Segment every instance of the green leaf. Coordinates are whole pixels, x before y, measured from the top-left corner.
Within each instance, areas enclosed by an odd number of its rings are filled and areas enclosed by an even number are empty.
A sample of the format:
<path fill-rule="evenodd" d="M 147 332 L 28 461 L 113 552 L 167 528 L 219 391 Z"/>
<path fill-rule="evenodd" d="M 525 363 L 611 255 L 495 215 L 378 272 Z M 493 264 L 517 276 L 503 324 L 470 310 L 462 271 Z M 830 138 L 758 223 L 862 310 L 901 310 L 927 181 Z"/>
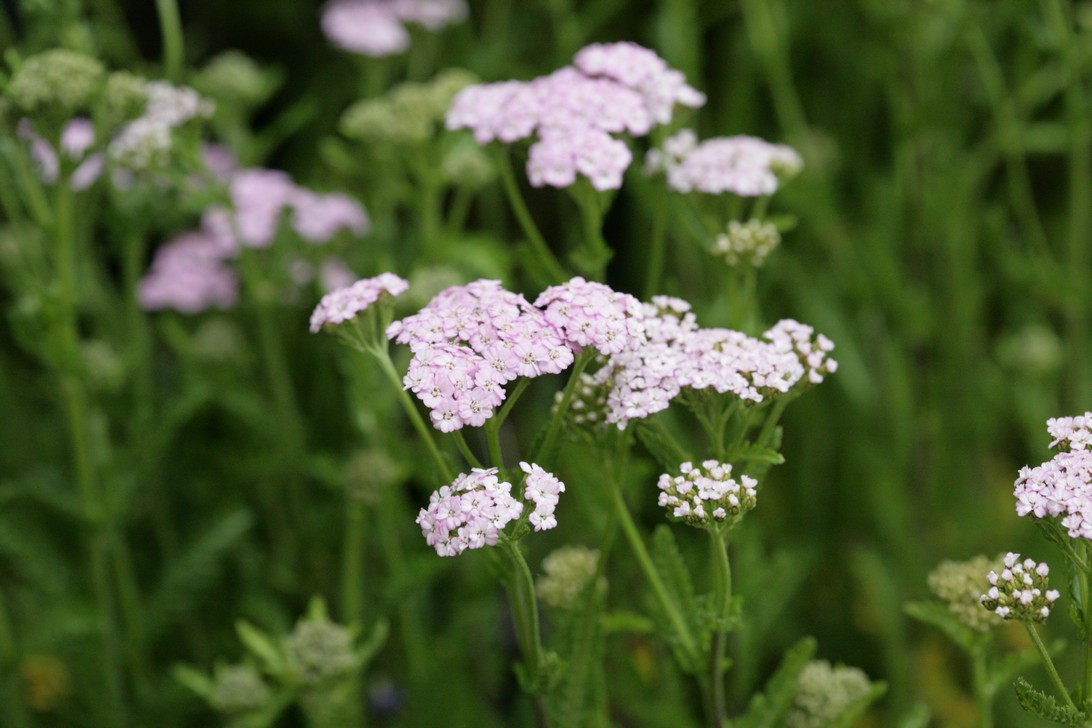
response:
<path fill-rule="evenodd" d="M 286 671 L 285 659 L 280 650 L 276 641 L 263 632 L 244 620 L 237 620 L 236 625 L 236 632 L 246 648 L 262 662 L 264 671 L 274 675 L 284 675 Z"/>
<path fill-rule="evenodd" d="M 887 691 L 886 683 L 878 682 L 872 684 L 868 693 L 839 712 L 826 727 L 829 728 L 852 728 L 867 711 L 871 705 L 880 699 Z"/>
<path fill-rule="evenodd" d="M 764 447 L 760 447 L 753 443 L 748 443 L 737 450 L 737 454 L 733 459 L 734 462 L 738 462 L 741 466 L 745 463 L 755 463 L 770 466 L 783 464 L 785 460 L 784 456 L 776 450 Z"/>
<path fill-rule="evenodd" d="M 985 689 L 990 696 L 996 693 L 1002 685 L 1009 684 L 1020 674 L 1038 665 L 1040 660 L 1038 654 L 1035 650 L 1030 649 L 1008 653 L 991 665 L 985 680 Z M 1046 646 L 1052 658 L 1058 657 L 1064 650 L 1066 646 L 1064 640 L 1057 640 Z"/>
<path fill-rule="evenodd" d="M 734 728 L 781 728 L 796 696 L 799 675 L 808 662 L 814 656 L 817 646 L 814 638 L 808 637 L 801 640 L 787 651 L 776 671 L 767 683 L 763 692 L 752 697 L 745 714 L 734 723 Z"/>
<path fill-rule="evenodd" d="M 168 564 L 163 577 L 148 603 L 145 626 L 145 637 L 151 640 L 170 628 L 186 613 L 196 607 L 201 598 L 212 588 L 222 573 L 224 562 L 234 548 L 252 525 L 253 517 L 246 511 L 240 510 L 229 514 L 215 523 L 182 553 Z"/>
<path fill-rule="evenodd" d="M 1079 726 L 1085 719 L 1085 714 L 1069 706 L 1061 704 L 1054 698 L 1034 688 L 1024 678 L 1017 678 L 1013 684 L 1019 704 L 1024 710 L 1045 720 L 1072 726 Z"/>
<path fill-rule="evenodd" d="M 632 612 L 622 611 L 613 611 L 603 615 L 602 620 L 605 633 L 610 634 L 620 633 L 639 634 L 651 634 L 655 629 L 655 623 L 644 615 Z"/>
<path fill-rule="evenodd" d="M 659 525 L 653 534 L 651 555 L 653 563 L 663 582 L 669 597 L 681 612 L 693 634 L 699 634 L 702 627 L 701 611 L 696 600 L 688 568 L 679 550 L 671 528 L 665 525 Z M 664 633 L 672 647 L 683 669 L 693 673 L 703 668 L 700 664 L 689 664 L 689 657 L 681 652 L 680 645 L 674 630 L 670 625 L 665 615 L 661 615 Z"/>
<path fill-rule="evenodd" d="M 212 700 L 214 687 L 211 679 L 204 673 L 188 665 L 183 664 L 179 664 L 174 666 L 172 673 L 175 679 L 207 702 Z"/>
<path fill-rule="evenodd" d="M 384 618 L 380 618 L 376 622 L 371 632 L 368 637 L 357 649 L 355 654 L 359 665 L 364 666 L 375 656 L 385 643 L 389 634 L 389 622 Z"/>
<path fill-rule="evenodd" d="M 903 608 L 905 613 L 918 620 L 938 628 L 966 652 L 970 653 L 983 648 L 990 640 L 990 634 L 977 632 L 961 622 L 952 613 L 946 604 L 936 601 L 918 601 L 906 603 Z"/>
<path fill-rule="evenodd" d="M 927 705 L 919 702 L 912 707 L 905 715 L 900 718 L 897 724 L 897 728 L 928 728 L 932 717 L 929 709 Z"/>
<path fill-rule="evenodd" d="M 659 464 L 663 468 L 669 472 L 675 472 L 681 463 L 694 460 L 689 453 L 682 447 L 660 419 L 654 418 L 640 421 L 635 424 L 636 435 L 642 444 Z"/>

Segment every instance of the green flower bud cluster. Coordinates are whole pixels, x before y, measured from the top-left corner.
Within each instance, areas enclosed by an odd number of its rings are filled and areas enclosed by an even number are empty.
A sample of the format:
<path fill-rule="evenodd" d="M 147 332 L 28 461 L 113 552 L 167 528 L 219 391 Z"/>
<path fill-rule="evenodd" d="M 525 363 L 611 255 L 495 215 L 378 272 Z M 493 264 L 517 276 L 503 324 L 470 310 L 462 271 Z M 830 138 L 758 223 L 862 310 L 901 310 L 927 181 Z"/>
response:
<path fill-rule="evenodd" d="M 444 178 L 454 185 L 471 189 L 479 189 L 492 181 L 496 175 L 496 170 L 488 155 L 477 144 L 469 143 L 459 144 L 452 148 L 444 158 L 441 167 Z"/>
<path fill-rule="evenodd" d="M 399 479 L 398 467 L 394 460 L 384 451 L 376 449 L 358 451 L 346 462 L 343 473 L 346 491 L 349 498 L 355 501 L 372 505 L 378 503 L 383 490 Z"/>
<path fill-rule="evenodd" d="M 192 86 L 205 95 L 224 105 L 251 108 L 263 103 L 275 89 L 278 84 L 275 75 L 265 71 L 251 58 L 238 50 L 229 50 L 214 57 L 206 65 L 192 80 Z"/>
<path fill-rule="evenodd" d="M 1031 559 L 1020 560 L 1020 554 L 1008 553 L 1004 558 L 1001 572 L 992 570 L 986 575 L 991 587 L 979 598 L 983 607 L 1003 619 L 1027 622 L 1043 622 L 1050 614 L 1052 605 L 1060 596 L 1060 591 L 1048 589 L 1049 566 L 1045 562 L 1038 563 Z"/>
<path fill-rule="evenodd" d="M 607 398 L 610 387 L 609 382 L 605 384 L 598 382 L 594 376 L 583 372 L 574 387 L 569 405 L 568 419 L 575 426 L 595 431 L 602 431 L 607 429 L 606 415 L 607 411 Z M 555 394 L 555 409 L 560 403 L 563 393 L 559 392 Z"/>
<path fill-rule="evenodd" d="M 428 83 L 407 82 L 396 87 L 385 97 L 362 100 L 350 107 L 342 116 L 340 128 L 346 136 L 361 141 L 407 146 L 423 143 L 431 139 L 447 111 L 453 97 L 461 89 L 475 82 L 476 78 L 468 72 L 457 69 L 448 69 Z"/>
<path fill-rule="evenodd" d="M 797 683 L 797 692 L 792 709 L 785 722 L 786 728 L 822 728 L 827 726 L 849 707 L 867 696 L 872 687 L 866 674 L 858 668 L 843 666 L 832 666 L 828 661 L 810 661 L 800 673 Z"/>
<path fill-rule="evenodd" d="M 145 78 L 127 71 L 118 71 L 109 74 L 105 82 L 102 95 L 102 113 L 108 128 L 119 125 L 123 122 L 138 117 L 143 113 L 148 101 L 147 86 L 148 82 Z"/>
<path fill-rule="evenodd" d="M 247 664 L 217 666 L 214 675 L 210 702 L 217 711 L 230 716 L 243 714 L 262 709 L 272 696 L 272 691 L 255 668 Z"/>
<path fill-rule="evenodd" d="M 761 267 L 770 253 L 780 245 L 781 236 L 774 224 L 753 219 L 742 223 L 733 220 L 728 224 L 726 233 L 719 234 L 713 243 L 713 253 L 721 257 L 729 267 L 744 266 Z"/>
<path fill-rule="evenodd" d="M 539 598 L 550 607 L 563 610 L 573 608 L 597 572 L 599 557 L 599 551 L 577 546 L 565 546 L 552 551 L 541 563 L 545 573 L 536 580 L 536 592 Z M 599 588 L 605 590 L 606 580 L 600 577 Z"/>
<path fill-rule="evenodd" d="M 354 650 L 352 633 L 345 627 L 331 622 L 324 618 L 311 618 L 298 623 L 295 629 L 284 641 L 284 650 L 289 671 L 304 685 L 310 687 L 320 686 L 348 674 L 358 666 L 358 660 Z"/>
<path fill-rule="evenodd" d="M 25 112 L 37 114 L 44 113 L 56 114 L 59 119 L 66 119 L 88 106 L 94 96 L 99 90 L 105 74 L 104 66 L 96 59 L 79 52 L 58 48 L 43 52 L 26 59 L 14 73 L 7 88 L 7 94 L 14 104 Z"/>
<path fill-rule="evenodd" d="M 961 623 L 978 632 L 985 632 L 1003 623 L 1003 619 L 997 615 L 981 608 L 979 598 L 981 594 L 983 574 L 993 570 L 1003 569 L 1001 557 L 990 559 L 982 554 L 965 561 L 945 561 L 938 565 L 927 577 L 927 582 L 930 589 L 936 596 L 947 604 L 950 611 Z"/>

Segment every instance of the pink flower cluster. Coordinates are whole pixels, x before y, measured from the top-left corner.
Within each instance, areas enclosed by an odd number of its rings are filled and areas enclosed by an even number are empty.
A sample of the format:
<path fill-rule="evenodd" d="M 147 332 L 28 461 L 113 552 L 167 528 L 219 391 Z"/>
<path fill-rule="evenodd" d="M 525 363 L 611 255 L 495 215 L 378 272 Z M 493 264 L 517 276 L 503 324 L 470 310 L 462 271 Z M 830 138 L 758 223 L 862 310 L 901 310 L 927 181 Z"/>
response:
<path fill-rule="evenodd" d="M 1059 453 L 1053 459 L 1033 468 L 1022 467 L 1013 487 L 1016 500 L 1016 511 L 1019 516 L 1033 515 L 1037 518 L 1062 516 L 1061 524 L 1067 529 L 1070 537 L 1092 539 L 1092 450 L 1077 450 Z"/>
<path fill-rule="evenodd" d="M 535 508 L 528 518 L 535 531 L 550 530 L 558 525 L 554 514 L 559 500 L 560 493 L 565 492 L 565 485 L 554 475 L 546 471 L 539 465 L 520 462 L 519 466 L 525 474 L 524 483 L 524 491 L 525 499 L 535 504 Z"/>
<path fill-rule="evenodd" d="M 577 53 L 573 65 L 528 82 L 509 81 L 465 87 L 455 98 L 445 120 L 449 129 L 471 129 L 480 145 L 496 140 L 509 144 L 538 134 L 530 148 L 527 168 L 528 178 L 533 186 L 567 187 L 574 183 L 578 174 L 587 177 L 597 190 L 617 189 L 633 157 L 627 145 L 612 134 L 646 135 L 655 125 L 669 123 L 676 104 L 693 108 L 703 105 L 706 97 L 687 85 L 681 72 L 670 68 L 658 55 L 631 42 L 590 45 Z"/>
<path fill-rule="evenodd" d="M 646 341 L 643 345 L 614 355 L 593 376 L 593 384 L 607 386 L 607 420 L 623 430 L 630 420 L 643 418 L 666 408 L 684 389 L 699 390 L 709 389 L 755 403 L 788 391 L 804 378 L 833 372 L 837 363 L 827 357 L 826 344 L 808 344 L 810 348 L 804 358 L 797 348 L 805 345 L 793 339 L 789 332 L 800 332 L 802 325 L 792 321 L 782 321 L 758 339 L 727 329 L 699 328 L 687 302 L 675 298 L 655 297 L 652 303 L 644 305 L 643 325 Z M 811 372 L 804 365 L 815 360 L 816 368 Z"/>
<path fill-rule="evenodd" d="M 646 160 L 646 169 L 651 172 L 666 171 L 668 184 L 671 188 L 682 193 L 699 192 L 707 194 L 720 194 L 728 192 L 747 197 L 771 195 L 779 188 L 779 177 L 790 177 L 799 172 L 803 165 L 800 156 L 788 146 L 770 143 L 753 136 L 718 137 L 698 143 L 696 134 L 690 130 L 683 130 L 665 141 L 663 150 L 651 150 Z"/>
<path fill-rule="evenodd" d="M 805 367 L 807 381 L 812 384 L 821 383 L 826 376 L 837 371 L 837 362 L 829 357 L 829 353 L 835 348 L 833 342 L 823 334 L 817 334 L 812 327 L 790 319 L 786 319 L 779 322 L 765 333 L 764 337 L 770 341 L 778 351 L 794 352 Z"/>
<path fill-rule="evenodd" d="M 477 549 L 498 543 L 500 530 L 522 513 L 523 504 L 511 495 L 511 483 L 499 481 L 496 468 L 488 469 L 474 469 L 468 474 L 460 474 L 450 486 L 445 485 L 431 495 L 428 507 L 421 509 L 416 521 L 420 526 L 427 544 L 435 549 L 439 556 L 455 556 L 468 549 Z"/>
<path fill-rule="evenodd" d="M 1009 552 L 1004 559 L 1005 567 L 1000 574 L 991 570 L 986 577 L 992 586 L 980 599 L 980 603 L 987 609 L 1007 620 L 1042 622 L 1049 616 L 1051 606 L 1061 596 L 1058 590 L 1047 589 L 1048 583 L 1049 567 L 1045 562 L 1038 563 L 1031 559 L 1020 560 L 1020 554 Z"/>
<path fill-rule="evenodd" d="M 347 287 L 337 289 L 325 295 L 313 311 L 310 321 L 310 331 L 315 334 L 325 325 L 335 326 L 350 320 L 377 301 L 384 295 L 395 297 L 406 291 L 409 286 L 407 281 L 392 273 L 384 273 L 375 277 L 359 280 Z"/>
<path fill-rule="evenodd" d="M 632 297 L 614 292 L 607 286 L 577 278 L 546 290 L 532 306 L 523 296 L 504 289 L 498 281 L 482 280 L 444 290 L 418 313 L 391 325 L 387 336 L 410 347 L 413 354 L 404 382 L 430 410 L 435 428 L 448 433 L 466 426 L 481 427 L 505 398 L 504 385 L 517 378 L 559 373 L 574 363 L 574 353 L 589 345 L 605 352 L 617 352 L 640 344 L 640 308 Z"/>
<path fill-rule="evenodd" d="M 295 185 L 286 173 L 266 169 L 244 169 L 233 174 L 228 182 L 232 207 L 214 207 L 204 214 L 201 228 L 169 241 L 158 249 L 150 271 L 141 282 L 138 295 L 142 306 L 148 310 L 171 309 L 194 314 L 211 307 L 229 308 L 237 299 L 238 281 L 228 261 L 238 257 L 243 247 L 262 248 L 272 245 L 286 211 L 291 213 L 291 226 L 301 238 L 315 244 L 327 242 L 342 229 L 363 236 L 371 225 L 362 206 L 347 196 L 339 194 L 320 195 Z"/>
<path fill-rule="evenodd" d="M 95 141 L 95 131 L 92 122 L 88 119 L 80 117 L 69 121 L 62 130 L 60 141 L 60 152 L 69 162 L 78 163 L 70 178 L 70 185 L 73 190 L 79 192 L 89 188 L 100 177 L 104 164 L 103 157 L 101 153 L 88 154 Z M 29 141 L 31 154 L 42 180 L 48 184 L 56 184 L 60 170 L 60 156 L 55 148 L 35 132 L 32 122 L 25 118 L 19 121 L 17 128 L 19 136 Z"/>
<path fill-rule="evenodd" d="M 373 57 L 381 57 L 401 53 L 409 49 L 410 39 L 406 23 L 419 25 L 430 31 L 437 31 L 448 25 L 463 21 L 468 13 L 465 0 L 332 0 L 322 11 L 321 23 L 323 31 L 332 43 L 345 50 Z"/>
<path fill-rule="evenodd" d="M 1053 440 L 1048 447 L 1053 449 L 1077 451 L 1092 449 L 1092 412 L 1087 412 L 1080 416 L 1053 418 L 1047 420 L 1047 429 Z"/>
<path fill-rule="evenodd" d="M 737 518 L 755 507 L 757 480 L 744 474 L 738 481 L 732 477 L 732 465 L 707 459 L 698 467 L 687 461 L 680 465 L 681 474 L 677 476 L 662 473 L 656 486 L 660 489 L 658 504 L 668 509 L 674 517 L 693 525 L 724 521 L 731 518 Z"/>

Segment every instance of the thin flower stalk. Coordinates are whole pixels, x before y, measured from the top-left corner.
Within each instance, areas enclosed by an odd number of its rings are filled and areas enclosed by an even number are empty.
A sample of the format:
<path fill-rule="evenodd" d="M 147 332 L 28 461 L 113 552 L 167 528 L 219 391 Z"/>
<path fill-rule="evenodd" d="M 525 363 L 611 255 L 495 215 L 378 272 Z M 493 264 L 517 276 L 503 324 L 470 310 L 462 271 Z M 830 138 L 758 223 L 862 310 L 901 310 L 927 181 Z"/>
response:
<path fill-rule="evenodd" d="M 494 154 L 505 192 L 515 215 L 543 269 L 540 274 L 551 284 L 560 283 L 569 277 L 547 244 L 541 232 L 532 217 L 520 192 L 511 163 L 507 149 L 497 149 Z"/>
<path fill-rule="evenodd" d="M 156 0 L 156 5 L 163 45 L 164 61 L 164 72 L 167 79 L 173 83 L 179 83 L 182 79 L 182 73 L 184 62 L 184 44 L 182 27 L 177 0 Z"/>
<path fill-rule="evenodd" d="M 1025 622 L 1025 628 L 1057 693 L 1063 700 L 1067 706 L 1076 711 L 1078 710 L 1069 693 L 1059 675 L 1053 661 L 1034 624 L 1030 622 Z"/>

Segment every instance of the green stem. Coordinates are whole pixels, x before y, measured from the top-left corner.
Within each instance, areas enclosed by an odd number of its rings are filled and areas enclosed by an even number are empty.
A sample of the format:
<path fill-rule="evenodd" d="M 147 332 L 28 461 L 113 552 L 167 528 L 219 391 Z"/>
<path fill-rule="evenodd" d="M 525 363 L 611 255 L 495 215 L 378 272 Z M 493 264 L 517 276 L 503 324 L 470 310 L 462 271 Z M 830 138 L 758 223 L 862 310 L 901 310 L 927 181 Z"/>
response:
<path fill-rule="evenodd" d="M 802 136 L 807 130 L 807 124 L 802 104 L 793 84 L 789 63 L 789 53 L 783 46 L 772 13 L 771 3 L 766 0 L 742 0 L 740 4 L 748 36 L 757 56 L 762 60 L 767 74 L 776 114 L 783 129 L 792 136 Z"/>
<path fill-rule="evenodd" d="M 493 418 L 497 423 L 498 428 L 503 424 L 516 402 L 520 397 L 529 385 L 531 380 L 525 377 L 521 377 L 518 381 L 511 394 L 508 395 L 504 404 L 498 414 Z"/>
<path fill-rule="evenodd" d="M 366 508 L 364 504 L 347 495 L 345 529 L 342 552 L 341 617 L 345 625 L 360 627 L 364 624 L 363 587 L 364 571 L 365 519 Z"/>
<path fill-rule="evenodd" d="M 721 728 L 725 723 L 727 716 L 724 687 L 725 657 L 728 629 L 721 623 L 717 623 L 710 654 L 711 706 L 710 721 L 711 728 Z M 715 617 L 719 620 L 727 619 L 732 592 L 730 564 L 724 537 L 718 529 L 709 529 L 713 573 L 712 578 L 714 587 L 713 604 Z"/>
<path fill-rule="evenodd" d="M 796 396 L 787 393 L 780 396 L 774 404 L 755 442 L 760 447 L 767 447 L 772 436 L 774 430 L 787 406 Z"/>
<path fill-rule="evenodd" d="M 447 461 L 440 451 L 427 424 L 403 387 L 403 383 L 394 366 L 388 352 L 383 348 L 376 347 L 369 350 L 379 363 L 381 369 L 398 393 L 399 402 L 421 438 L 441 475 L 447 484 L 454 480 L 455 475 Z"/>
<path fill-rule="evenodd" d="M 14 628 L 7 610 L 7 597 L 0 591 L 0 667 L 5 677 L 0 678 L 0 699 L 4 700 L 6 710 L 5 717 L 10 717 L 14 728 L 30 728 L 31 724 L 22 688 L 22 682 L 18 673 L 19 651 L 17 647 Z"/>
<path fill-rule="evenodd" d="M 648 299 L 660 292 L 662 281 L 666 252 L 668 199 L 666 194 L 657 194 L 655 198 L 648 255 L 649 259 L 644 291 L 644 299 Z"/>
<path fill-rule="evenodd" d="M 545 687 L 542 683 L 543 671 L 546 664 L 542 647 L 539 614 L 532 575 L 518 545 L 502 535 L 499 543 L 511 566 L 505 580 L 519 644 L 524 660 L 525 676 L 530 682 L 529 688 L 535 700 L 536 718 L 540 728 L 549 728 L 549 719 L 542 696 Z"/>
<path fill-rule="evenodd" d="M 653 591 L 655 596 L 678 637 L 683 652 L 692 666 L 698 663 L 698 645 L 678 606 L 670 596 L 653 563 L 641 536 L 626 505 L 619 483 L 612 480 L 611 487 L 612 505 L 633 552 Z"/>
<path fill-rule="evenodd" d="M 456 430 L 453 434 L 457 446 L 467 463 L 472 467 L 480 469 L 483 468 L 483 465 L 470 449 L 461 430 Z"/>
<path fill-rule="evenodd" d="M 431 657 L 426 641 L 427 633 L 418 612 L 419 590 L 414 590 L 397 599 L 395 609 L 406 661 L 406 667 L 411 686 L 416 690 L 427 684 L 427 678 Z M 376 520 L 376 527 L 388 574 L 393 575 L 407 574 L 409 568 L 399 535 L 395 529 L 396 524 L 407 522 L 401 500 L 402 492 L 394 488 L 385 488 L 381 499 L 381 512 Z"/>
<path fill-rule="evenodd" d="M 164 74 L 171 83 L 179 83 L 182 79 L 182 73 L 184 61 L 184 46 L 182 26 L 178 6 L 176 0 L 156 0 L 156 4 L 163 45 L 164 63 Z"/>
<path fill-rule="evenodd" d="M 1033 623 L 1029 622 L 1025 624 L 1026 629 L 1053 684 L 1057 693 L 1062 697 L 1067 706 L 1076 711 L 1078 710 L 1063 682 L 1061 681 L 1049 652 L 1042 641 Z"/>
<path fill-rule="evenodd" d="M 569 277 L 549 247 L 533 219 L 520 192 L 508 154 L 507 149 L 498 149 L 494 156 L 501 175 L 503 186 L 513 211 L 540 263 L 544 267 L 545 277 L 555 284 L 566 281 Z"/>
<path fill-rule="evenodd" d="M 1081 699 L 1083 704 L 1087 704 L 1092 697 L 1092 640 L 1087 633 L 1081 635 L 1083 648 L 1083 675 Z M 1092 624 L 1092 585 L 1092 574 L 1086 571 L 1081 574 L 1081 587 L 1084 616 L 1083 623 L 1087 625 Z M 1085 542 L 1082 549 L 1087 563 L 1090 550 L 1089 545 Z"/>
<path fill-rule="evenodd" d="M 552 416 L 548 430 L 541 446 L 537 452 L 535 461 L 544 466 L 543 461 L 548 462 L 561 426 L 568 409 L 577 384 L 583 371 L 595 355 L 595 351 L 589 348 L 578 354 L 565 389 L 563 391 L 561 400 Z"/>
<path fill-rule="evenodd" d="M 579 257 L 584 263 L 583 273 L 591 280 L 601 280 L 605 278 L 606 267 L 613 253 L 602 236 L 602 224 L 605 212 L 601 205 L 603 201 L 599 192 L 589 184 L 581 180 L 573 191 L 580 209 L 584 232 L 581 248 L 584 255 Z"/>
<path fill-rule="evenodd" d="M 456 237 L 464 231 L 474 194 L 470 188 L 463 186 L 458 186 L 454 190 L 450 207 L 447 217 L 446 232 L 449 237 Z"/>
<path fill-rule="evenodd" d="M 499 434 L 500 427 L 498 422 L 491 419 L 486 422 L 484 426 L 489 457 L 492 465 L 502 471 L 504 468 L 503 453 L 500 445 Z"/>
<path fill-rule="evenodd" d="M 989 686 L 985 651 L 980 649 L 973 652 L 971 656 L 973 685 L 978 714 L 978 728 L 993 728 L 992 712 L 993 692 Z"/>

